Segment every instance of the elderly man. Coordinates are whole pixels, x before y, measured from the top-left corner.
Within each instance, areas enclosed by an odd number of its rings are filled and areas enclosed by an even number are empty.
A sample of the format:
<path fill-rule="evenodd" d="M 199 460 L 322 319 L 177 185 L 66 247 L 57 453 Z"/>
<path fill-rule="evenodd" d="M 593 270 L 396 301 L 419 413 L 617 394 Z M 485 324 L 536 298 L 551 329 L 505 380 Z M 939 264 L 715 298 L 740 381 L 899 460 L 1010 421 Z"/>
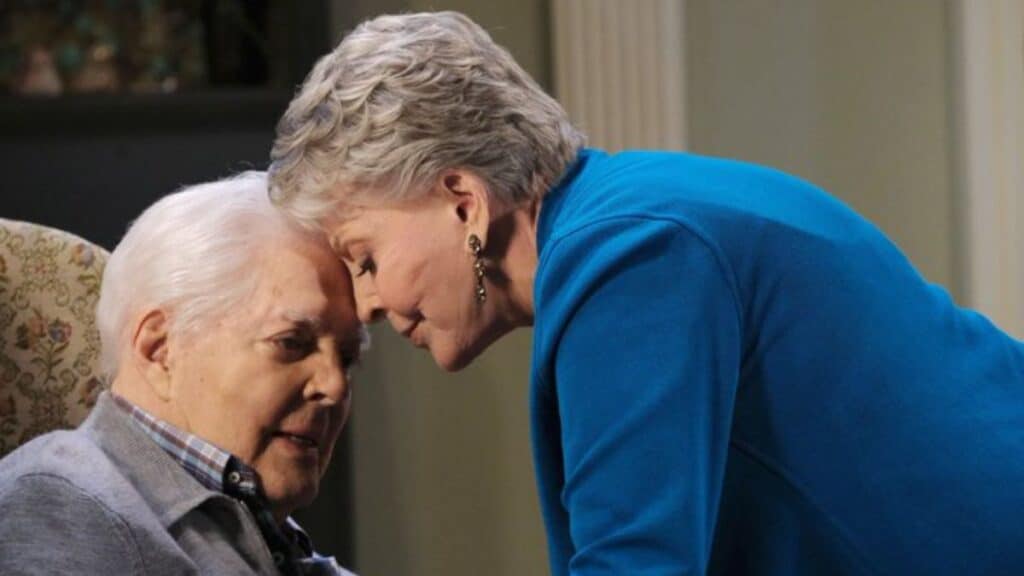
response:
<path fill-rule="evenodd" d="M 260 172 L 190 188 L 162 199 L 143 213 L 114 251 L 106 269 L 97 315 L 110 391 L 102 395 L 87 421 L 78 430 L 49 433 L 26 444 L 0 462 L 0 574 L 175 574 L 348 574 L 330 558 L 320 557 L 288 514 L 313 501 L 350 407 L 348 369 L 361 352 L 362 328 L 354 312 L 350 279 L 322 239 L 295 228 L 278 216 L 266 199 L 266 179 Z"/>

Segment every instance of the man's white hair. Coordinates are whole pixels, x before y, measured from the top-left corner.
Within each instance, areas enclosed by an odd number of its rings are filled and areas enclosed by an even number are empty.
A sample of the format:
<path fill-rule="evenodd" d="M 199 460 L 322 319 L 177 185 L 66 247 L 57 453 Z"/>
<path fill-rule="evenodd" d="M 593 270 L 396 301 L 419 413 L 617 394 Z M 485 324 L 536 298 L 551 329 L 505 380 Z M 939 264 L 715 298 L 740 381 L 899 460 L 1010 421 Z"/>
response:
<path fill-rule="evenodd" d="M 112 381 L 129 346 L 133 324 L 137 315 L 148 309 L 162 309 L 168 312 L 171 331 L 185 333 L 196 330 L 236 308 L 255 288 L 260 276 L 255 271 L 258 250 L 269 242 L 279 242 L 289 234 L 308 235 L 290 223 L 271 205 L 267 196 L 267 178 L 264 172 L 248 172 L 231 178 L 186 188 L 161 199 L 148 208 L 136 219 L 111 255 L 105 268 L 96 314 L 102 347 L 101 368 L 108 381 Z"/>
<path fill-rule="evenodd" d="M 406 200 L 425 193 L 444 169 L 468 168 L 484 180 L 493 196 L 515 205 L 541 196 L 559 179 L 585 142 L 581 133 L 573 127 L 562 107 L 539 87 L 505 49 L 494 43 L 486 30 L 456 11 L 381 16 L 361 24 L 316 64 L 278 124 L 270 171 L 272 200 L 300 221 L 313 226 L 333 211 L 342 200 L 378 203 Z"/>

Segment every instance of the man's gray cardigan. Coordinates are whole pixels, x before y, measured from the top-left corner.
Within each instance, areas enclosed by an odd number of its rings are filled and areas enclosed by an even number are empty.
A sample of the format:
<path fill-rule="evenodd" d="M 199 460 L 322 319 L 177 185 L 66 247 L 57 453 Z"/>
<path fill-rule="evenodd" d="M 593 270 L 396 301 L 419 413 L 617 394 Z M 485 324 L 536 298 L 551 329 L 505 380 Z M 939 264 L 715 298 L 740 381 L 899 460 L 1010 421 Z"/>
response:
<path fill-rule="evenodd" d="M 84 574 L 108 576 L 209 574 L 214 575 L 277 574 L 273 560 L 252 515 L 243 504 L 223 494 L 206 489 L 164 451 L 105 394 L 101 395 L 89 417 L 77 430 L 53 432 L 30 441 L 0 461 L 0 573 L 6 576 L 46 574 Z"/>

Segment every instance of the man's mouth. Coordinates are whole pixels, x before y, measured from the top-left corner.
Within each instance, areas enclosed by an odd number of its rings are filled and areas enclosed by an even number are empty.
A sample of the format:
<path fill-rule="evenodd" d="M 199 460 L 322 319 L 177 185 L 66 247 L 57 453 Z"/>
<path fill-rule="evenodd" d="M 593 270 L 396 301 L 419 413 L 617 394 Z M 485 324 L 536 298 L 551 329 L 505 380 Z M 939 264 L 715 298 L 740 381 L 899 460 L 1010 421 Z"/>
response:
<path fill-rule="evenodd" d="M 299 433 L 281 431 L 274 434 L 274 436 L 287 440 L 303 448 L 316 448 L 320 445 L 317 439 L 310 435 Z"/>
<path fill-rule="evenodd" d="M 280 428 L 272 432 L 272 437 L 285 441 L 288 446 L 309 454 L 331 448 L 330 444 L 332 440 L 331 415 L 326 411 L 317 410 L 309 413 L 290 417 L 280 424 Z"/>

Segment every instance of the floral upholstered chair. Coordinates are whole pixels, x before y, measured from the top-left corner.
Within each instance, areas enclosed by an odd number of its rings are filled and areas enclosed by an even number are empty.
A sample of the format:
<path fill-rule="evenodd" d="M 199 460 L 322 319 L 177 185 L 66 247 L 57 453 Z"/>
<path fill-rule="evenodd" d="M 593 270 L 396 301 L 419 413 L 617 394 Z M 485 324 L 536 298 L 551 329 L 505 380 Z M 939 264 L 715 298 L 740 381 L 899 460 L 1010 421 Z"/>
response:
<path fill-rule="evenodd" d="M 94 321 L 94 309 L 98 298 L 102 271 L 108 255 L 103 249 L 68 233 L 34 224 L 0 219 L 0 458 L 31 438 L 55 429 L 75 427 L 86 417 L 102 387 L 98 372 L 100 345 Z"/>

